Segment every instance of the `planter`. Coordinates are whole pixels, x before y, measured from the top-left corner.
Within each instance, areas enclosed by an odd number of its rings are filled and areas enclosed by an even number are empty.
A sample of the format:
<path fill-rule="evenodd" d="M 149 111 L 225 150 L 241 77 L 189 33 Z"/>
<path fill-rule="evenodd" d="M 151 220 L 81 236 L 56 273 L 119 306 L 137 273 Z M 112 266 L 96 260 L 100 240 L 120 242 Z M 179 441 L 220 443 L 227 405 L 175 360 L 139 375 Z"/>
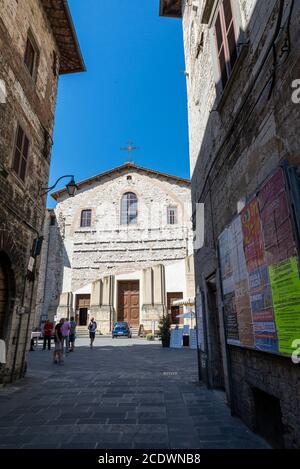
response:
<path fill-rule="evenodd" d="M 162 337 L 162 347 L 170 347 L 170 336 L 168 337 Z"/>

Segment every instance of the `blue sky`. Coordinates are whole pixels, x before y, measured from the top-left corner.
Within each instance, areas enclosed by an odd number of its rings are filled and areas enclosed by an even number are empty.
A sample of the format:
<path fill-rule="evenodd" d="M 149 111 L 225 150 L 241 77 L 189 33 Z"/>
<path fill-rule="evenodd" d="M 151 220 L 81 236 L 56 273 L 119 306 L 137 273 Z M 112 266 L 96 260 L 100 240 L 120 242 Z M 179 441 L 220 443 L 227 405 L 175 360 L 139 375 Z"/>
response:
<path fill-rule="evenodd" d="M 58 177 L 65 174 L 74 174 L 77 181 L 84 179 L 121 164 L 127 160 L 127 153 L 120 150 L 130 140 L 142 149 L 133 153 L 134 163 L 154 169 L 184 177 L 189 177 L 187 114 L 184 55 L 181 20 L 158 17 L 159 0 L 69 0 L 70 7 L 87 69 L 86 73 L 68 75 L 60 77 L 50 178 L 49 184 L 53 184 Z M 54 207 L 54 201 L 49 197 L 47 205 Z"/>

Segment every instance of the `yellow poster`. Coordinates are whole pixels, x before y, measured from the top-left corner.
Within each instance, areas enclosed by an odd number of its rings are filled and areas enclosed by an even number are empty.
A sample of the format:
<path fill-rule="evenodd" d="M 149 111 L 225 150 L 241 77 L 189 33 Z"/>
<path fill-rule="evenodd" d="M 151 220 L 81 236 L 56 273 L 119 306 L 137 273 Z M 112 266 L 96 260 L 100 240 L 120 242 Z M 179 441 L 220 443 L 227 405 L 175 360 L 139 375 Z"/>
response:
<path fill-rule="evenodd" d="M 279 263 L 271 265 L 269 268 L 270 281 L 274 307 L 275 319 L 279 342 L 279 352 L 290 354 L 294 352 L 293 345 L 293 341 L 300 339 L 300 281 L 297 257 L 292 257 Z"/>

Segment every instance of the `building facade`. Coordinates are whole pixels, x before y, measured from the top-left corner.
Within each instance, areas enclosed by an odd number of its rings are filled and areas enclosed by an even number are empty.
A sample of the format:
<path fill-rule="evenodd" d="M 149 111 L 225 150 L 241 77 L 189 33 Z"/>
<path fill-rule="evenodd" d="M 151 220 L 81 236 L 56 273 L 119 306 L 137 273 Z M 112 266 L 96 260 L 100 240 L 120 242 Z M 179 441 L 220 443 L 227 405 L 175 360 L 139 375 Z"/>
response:
<path fill-rule="evenodd" d="M 204 244 L 201 245 L 200 226 L 195 226 L 200 244 L 195 244 L 195 267 L 197 298 L 197 319 L 201 345 L 199 362 L 203 378 L 210 387 L 224 388 L 232 412 L 242 417 L 249 427 L 263 435 L 275 447 L 300 448 L 299 382 L 300 378 L 299 350 L 300 328 L 299 227 L 299 125 L 300 38 L 299 34 L 300 4 L 291 0 L 186 0 L 161 0 L 161 15 L 182 18 L 184 36 L 188 98 L 190 154 L 191 167 L 193 212 L 196 219 L 198 204 L 204 204 Z"/>
<path fill-rule="evenodd" d="M 130 162 L 77 184 L 79 189 L 74 198 L 69 197 L 64 189 L 52 195 L 57 201 L 56 209 L 48 211 L 45 226 L 45 241 L 42 258 L 43 274 L 41 278 L 38 299 L 38 315 L 42 319 L 76 316 L 78 325 L 86 331 L 89 318 L 95 317 L 100 332 L 104 334 L 110 333 L 114 321 L 127 321 L 137 333 L 141 326 L 147 331 L 157 330 L 159 318 L 168 310 L 172 316 L 173 323 L 179 323 L 177 316 L 183 311 L 183 307 L 173 305 L 173 301 L 184 300 L 195 296 L 192 254 L 191 192 L 190 181 L 144 168 Z"/>
<path fill-rule="evenodd" d="M 5 362 L 0 365 L 0 383 L 14 380 L 23 376 L 26 366 L 26 352 L 30 342 L 36 299 L 38 268 L 38 255 L 40 251 L 45 202 L 41 189 L 47 187 L 50 161 L 58 79 L 60 74 L 85 70 L 66 0 L 30 0 L 22 1 L 0 0 L 0 333 L 1 347 L 5 348 Z"/>

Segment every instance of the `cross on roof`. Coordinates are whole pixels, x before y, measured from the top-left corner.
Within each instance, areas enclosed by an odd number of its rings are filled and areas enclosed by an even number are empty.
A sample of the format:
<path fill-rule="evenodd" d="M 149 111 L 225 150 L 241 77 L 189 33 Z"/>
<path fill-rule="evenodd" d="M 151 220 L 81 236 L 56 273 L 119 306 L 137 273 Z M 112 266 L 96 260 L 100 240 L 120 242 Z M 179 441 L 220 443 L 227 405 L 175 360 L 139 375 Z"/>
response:
<path fill-rule="evenodd" d="M 141 149 L 140 148 L 140 147 L 133 146 L 133 142 L 129 141 L 127 147 L 124 147 L 120 149 L 123 151 L 127 151 L 128 153 L 128 162 L 133 162 L 132 159 L 132 151 Z"/>

